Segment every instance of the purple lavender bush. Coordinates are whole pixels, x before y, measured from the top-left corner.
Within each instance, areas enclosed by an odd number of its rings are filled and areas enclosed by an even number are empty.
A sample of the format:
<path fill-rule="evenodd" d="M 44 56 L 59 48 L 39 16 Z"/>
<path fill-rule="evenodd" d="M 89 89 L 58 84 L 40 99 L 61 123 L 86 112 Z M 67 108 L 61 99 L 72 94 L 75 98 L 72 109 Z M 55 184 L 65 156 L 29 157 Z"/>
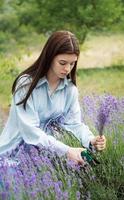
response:
<path fill-rule="evenodd" d="M 91 191 L 92 199 L 106 199 L 106 195 L 105 197 L 104 192 L 105 190 L 107 195 L 107 199 L 124 199 L 124 158 L 123 160 L 124 154 L 124 98 L 118 98 L 111 95 L 103 94 L 105 95 L 99 96 L 94 95 L 88 96 L 83 98 L 82 108 L 83 114 L 82 112 L 83 120 L 83 121 L 87 123 L 94 132 L 95 133 L 101 135 L 103 134 L 106 135 L 107 141 L 107 146 L 106 150 L 101 153 L 98 153 L 97 155 L 99 159 L 101 164 L 96 168 L 95 167 L 94 172 L 96 175 L 96 179 L 95 183 L 90 185 L 91 186 L 90 191 Z M 94 194 L 94 190 L 96 191 Z"/>
<path fill-rule="evenodd" d="M 59 157 L 56 153 L 42 147 L 37 147 L 23 143 L 19 148 L 17 152 L 13 151 L 11 155 L 8 154 L 8 160 L 4 157 L 0 157 L 0 199 L 3 200 L 56 200 L 62 200 L 69 199 L 73 200 L 92 199 L 92 200 L 99 199 L 103 200 L 106 199 L 111 200 L 124 199 L 124 125 L 124 99 L 105 94 L 101 96 L 92 95 L 83 98 L 82 111 L 83 122 L 84 122 L 97 134 L 105 134 L 107 138 L 107 147 L 105 151 L 99 154 L 96 153 L 101 164 L 94 168 L 80 166 L 76 166 L 75 163 L 67 160 L 66 156 Z M 70 143 L 75 146 L 75 140 Z"/>
<path fill-rule="evenodd" d="M 20 147 L 18 152 L 16 158 L 19 162 L 16 163 L 16 160 L 10 164 L 10 158 L 6 159 L 5 157 L 1 158 L 0 173 L 0 199 L 4 200 L 5 199 L 16 199 L 20 200 L 27 199 L 33 200 L 31 199 L 41 200 L 39 199 L 61 200 L 70 199 L 68 198 L 76 199 L 77 190 L 83 189 L 81 193 L 79 190 L 80 196 L 87 196 L 86 185 L 84 179 L 86 179 L 85 175 L 82 167 L 82 171 L 80 174 L 80 167 L 76 165 L 72 162 L 67 161 L 64 157 L 58 157 L 58 155 L 47 149 L 43 148 L 37 148 L 31 144 L 30 146 L 25 144 Z M 83 179 L 80 176 L 82 175 Z"/>

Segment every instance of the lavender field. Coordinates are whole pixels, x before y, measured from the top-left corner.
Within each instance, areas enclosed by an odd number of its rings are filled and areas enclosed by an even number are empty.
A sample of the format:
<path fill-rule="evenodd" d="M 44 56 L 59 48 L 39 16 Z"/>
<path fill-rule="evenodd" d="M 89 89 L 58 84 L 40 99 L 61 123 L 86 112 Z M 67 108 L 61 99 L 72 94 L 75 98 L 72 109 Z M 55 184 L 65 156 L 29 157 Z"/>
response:
<path fill-rule="evenodd" d="M 100 162 L 100 164 L 94 167 L 87 166 L 85 169 L 81 166 L 76 166 L 73 162 L 67 161 L 66 157 L 60 157 L 56 154 L 48 150 L 36 148 L 33 145 L 29 147 L 22 145 L 18 153 L 18 157 L 21 161 L 19 164 L 16 160 L 12 163 L 6 161 L 1 156 L 0 175 L 0 199 L 3 200 L 41 200 L 63 200 L 68 199 L 73 200 L 78 199 L 97 200 L 95 199 L 104 200 L 115 200 L 119 199 L 120 200 L 124 199 L 124 124 L 124 98 L 118 98 L 108 94 L 102 95 L 94 95 L 86 96 L 81 99 L 82 119 L 83 122 L 89 125 L 90 129 L 96 134 L 102 133 L 106 135 L 107 141 L 107 149 L 103 152 L 96 152 L 95 155 Z M 74 138 L 70 138 L 65 136 L 65 142 L 74 145 L 72 146 L 80 145 Z"/>
<path fill-rule="evenodd" d="M 60 157 L 58 153 L 53 152 L 52 149 L 46 149 L 42 146 L 38 147 L 31 145 L 27 145 L 23 140 L 14 151 L 7 153 L 6 157 L 0 155 L 0 200 L 124 200 L 124 0 L 75 1 L 67 0 L 60 1 L 54 0 L 26 0 L 1 0 L 0 3 L 0 135 L 7 120 L 11 104 L 12 96 L 11 90 L 13 82 L 20 72 L 32 65 L 38 57 L 50 34 L 56 30 L 67 30 L 73 32 L 79 40 L 81 53 L 78 61 L 77 78 L 77 85 L 79 90 L 80 102 L 82 114 L 82 122 L 88 125 L 92 132 L 96 135 L 105 135 L 107 140 L 107 148 L 102 152 L 93 151 L 94 157 L 98 160 L 100 164 L 92 165 L 86 162 L 85 166 L 76 164 L 68 160 L 66 155 Z M 60 135 L 62 134 L 62 142 L 73 147 L 81 147 L 80 143 L 71 133 L 66 131 L 59 127 Z M 0 145 L 5 140 L 0 138 Z"/>

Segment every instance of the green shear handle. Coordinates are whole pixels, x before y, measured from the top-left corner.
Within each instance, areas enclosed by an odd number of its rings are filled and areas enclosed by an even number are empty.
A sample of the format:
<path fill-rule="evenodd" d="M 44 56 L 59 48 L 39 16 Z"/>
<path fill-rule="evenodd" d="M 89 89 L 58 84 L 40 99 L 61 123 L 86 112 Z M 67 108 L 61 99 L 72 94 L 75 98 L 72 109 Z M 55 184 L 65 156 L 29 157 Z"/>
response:
<path fill-rule="evenodd" d="M 81 155 L 84 160 L 85 158 L 87 162 L 92 166 L 96 166 L 97 164 L 101 164 L 100 163 L 95 157 L 93 153 L 88 149 L 87 149 L 83 151 L 82 150 Z"/>

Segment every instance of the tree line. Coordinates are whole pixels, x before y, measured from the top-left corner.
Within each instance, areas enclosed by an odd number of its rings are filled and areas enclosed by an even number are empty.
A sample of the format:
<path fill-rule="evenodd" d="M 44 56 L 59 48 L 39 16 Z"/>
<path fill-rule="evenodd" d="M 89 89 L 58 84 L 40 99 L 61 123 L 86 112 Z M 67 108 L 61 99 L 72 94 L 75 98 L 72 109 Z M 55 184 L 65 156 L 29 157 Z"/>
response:
<path fill-rule="evenodd" d="M 22 0 L 1 0 L 0 3 L 0 43 L 11 37 L 20 38 L 23 36 L 29 36 L 33 32 L 39 33 L 43 33 L 47 35 L 53 31 L 60 29 L 65 29 L 73 31 L 77 35 L 81 43 L 86 39 L 87 33 L 91 30 L 98 30 L 96 31 L 109 30 L 113 26 L 117 26 L 120 24 L 121 29 L 124 30 L 124 0 L 74 0 L 61 0 L 63 1 L 55 0 L 26 0 L 28 1 Z"/>

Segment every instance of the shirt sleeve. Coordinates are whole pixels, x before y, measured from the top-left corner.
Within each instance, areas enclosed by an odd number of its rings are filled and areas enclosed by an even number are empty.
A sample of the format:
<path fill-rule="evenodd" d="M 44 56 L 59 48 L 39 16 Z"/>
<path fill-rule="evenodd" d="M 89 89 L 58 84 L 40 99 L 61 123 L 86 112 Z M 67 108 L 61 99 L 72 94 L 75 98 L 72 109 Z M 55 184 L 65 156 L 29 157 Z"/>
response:
<path fill-rule="evenodd" d="M 16 105 L 16 103 L 20 102 L 24 97 L 26 93 L 26 91 L 25 87 L 21 87 L 23 88 L 17 90 L 13 97 L 13 104 L 14 104 L 17 118 L 18 128 L 21 135 L 21 136 L 26 143 L 40 146 L 41 145 L 54 151 L 59 152 L 59 155 L 63 155 L 64 154 L 68 151 L 69 147 L 63 143 L 57 140 L 52 136 L 46 134 L 40 127 L 40 122 L 38 114 L 35 109 L 33 99 L 33 95 L 30 95 L 30 96 L 27 101 L 26 107 L 26 111 L 23 107 L 23 104 L 19 105 Z"/>
<path fill-rule="evenodd" d="M 66 118 L 64 126 L 65 129 L 72 132 L 76 138 L 80 141 L 81 141 L 81 144 L 85 147 L 89 148 L 90 141 L 95 137 L 91 131 L 90 131 L 88 126 L 84 124 L 81 120 L 81 111 L 79 102 L 78 97 L 78 91 L 76 86 L 73 86 L 72 90 L 71 91 L 71 95 L 73 95 L 68 112 L 65 118 Z"/>

